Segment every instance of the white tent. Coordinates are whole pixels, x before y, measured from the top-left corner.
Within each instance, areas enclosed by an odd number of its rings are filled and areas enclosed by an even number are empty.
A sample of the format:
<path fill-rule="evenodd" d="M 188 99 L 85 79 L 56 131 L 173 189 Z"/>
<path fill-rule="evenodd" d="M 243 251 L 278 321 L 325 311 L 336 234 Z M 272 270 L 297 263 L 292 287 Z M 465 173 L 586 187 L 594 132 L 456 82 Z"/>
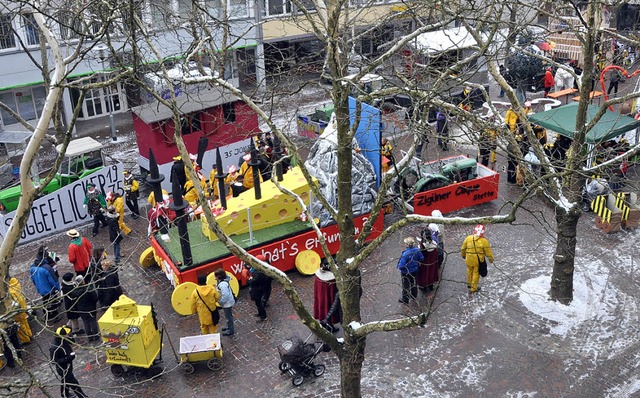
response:
<path fill-rule="evenodd" d="M 447 51 L 468 48 L 477 45 L 477 42 L 465 27 L 456 27 L 454 28 L 446 29 L 423 33 L 416 38 L 412 45 L 419 51 L 425 54 L 434 54 Z"/>

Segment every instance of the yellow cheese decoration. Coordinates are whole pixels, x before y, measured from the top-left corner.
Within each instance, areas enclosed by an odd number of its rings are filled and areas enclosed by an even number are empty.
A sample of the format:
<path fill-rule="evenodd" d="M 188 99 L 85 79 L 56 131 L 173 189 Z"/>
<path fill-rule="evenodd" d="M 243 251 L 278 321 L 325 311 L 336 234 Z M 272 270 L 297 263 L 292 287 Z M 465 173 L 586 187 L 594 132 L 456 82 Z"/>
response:
<path fill-rule="evenodd" d="M 302 210 L 298 202 L 292 197 L 281 192 L 271 180 L 261 183 L 261 199 L 255 200 L 255 189 L 250 189 L 233 198 L 227 200 L 227 209 L 215 218 L 226 235 L 249 233 L 249 223 L 254 231 L 293 221 L 298 218 Z M 311 190 L 299 167 L 296 167 L 286 173 L 283 180 L 280 184 L 300 196 L 305 204 L 309 206 Z M 217 236 L 210 230 L 205 217 L 201 217 L 203 234 L 211 240 L 217 240 Z"/>

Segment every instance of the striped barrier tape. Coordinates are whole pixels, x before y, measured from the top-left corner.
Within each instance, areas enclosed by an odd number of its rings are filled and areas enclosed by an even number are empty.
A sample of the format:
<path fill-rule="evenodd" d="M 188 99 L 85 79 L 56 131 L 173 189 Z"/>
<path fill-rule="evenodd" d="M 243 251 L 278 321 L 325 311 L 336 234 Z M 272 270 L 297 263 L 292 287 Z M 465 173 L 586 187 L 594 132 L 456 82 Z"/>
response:
<path fill-rule="evenodd" d="M 630 207 L 626 204 L 626 194 L 622 192 L 620 192 L 616 194 L 616 199 L 615 206 L 622 211 L 622 220 L 628 220 L 629 215 L 630 211 Z"/>
<path fill-rule="evenodd" d="M 591 209 L 604 221 L 608 223 L 610 222 L 612 213 L 607 207 L 606 203 L 607 201 L 607 197 L 602 195 L 596 197 L 591 203 Z"/>

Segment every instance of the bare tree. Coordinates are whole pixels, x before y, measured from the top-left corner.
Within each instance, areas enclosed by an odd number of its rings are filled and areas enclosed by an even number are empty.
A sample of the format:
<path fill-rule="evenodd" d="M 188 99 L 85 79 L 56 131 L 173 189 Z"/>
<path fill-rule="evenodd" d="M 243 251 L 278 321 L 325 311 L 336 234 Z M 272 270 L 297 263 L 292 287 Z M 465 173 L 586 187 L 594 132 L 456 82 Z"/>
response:
<path fill-rule="evenodd" d="M 360 115 L 357 110 L 355 125 L 350 125 L 349 96 L 360 78 L 386 62 L 391 64 L 399 51 L 421 33 L 443 26 L 446 22 L 420 23 L 420 27 L 392 44 L 388 49 L 365 65 L 353 80 L 345 80 L 352 44 L 350 35 L 344 35 L 357 20 L 361 13 L 349 9 L 345 2 L 313 3 L 314 15 L 307 5 L 294 1 L 302 14 L 301 18 L 323 43 L 326 49 L 331 86 L 330 95 L 334 105 L 337 123 L 338 191 L 337 207 L 333 207 L 312 181 L 312 177 L 304 165 L 291 138 L 270 120 L 269 115 L 247 95 L 218 76 L 207 76 L 184 80 L 183 83 L 208 82 L 229 91 L 249 105 L 287 147 L 290 154 L 300 166 L 314 194 L 336 222 L 340 232 L 341 248 L 333 261 L 318 226 L 313 223 L 324 252 L 336 277 L 340 298 L 345 332 L 344 341 L 340 341 L 317 322 L 303 304 L 293 283 L 286 275 L 275 268 L 251 256 L 225 234 L 208 207 L 204 205 L 204 215 L 210 227 L 233 254 L 281 283 L 293 306 L 305 325 L 331 347 L 340 360 L 342 396 L 360 396 L 361 368 L 364 361 L 367 335 L 376 332 L 391 331 L 425 324 L 431 310 L 428 305 L 406 317 L 395 316 L 388 320 L 374 321 L 363 319 L 360 308 L 360 290 L 370 288 L 362 285 L 359 268 L 372 252 L 395 232 L 412 223 L 443 222 L 442 219 L 407 214 L 400 220 L 385 228 L 381 235 L 368 245 L 364 244 L 386 199 L 383 194 L 378 196 L 361 234 L 356 238 L 352 197 L 353 139 Z M 462 119 L 477 120 L 475 116 L 461 109 L 454 103 L 433 94 L 433 86 L 423 89 L 410 82 L 409 92 L 420 102 L 445 108 Z M 443 84 L 450 80 L 457 86 L 465 82 L 447 72 L 467 66 L 478 59 L 477 54 L 457 61 L 444 72 L 433 68 L 424 72 L 435 74 L 434 85 Z M 406 76 L 385 76 L 391 81 L 397 81 L 395 87 L 377 93 L 355 92 L 358 103 L 372 101 L 380 96 L 403 91 L 401 83 L 407 83 Z M 513 221 L 517 202 L 509 214 L 467 219 L 444 219 L 445 224 L 453 224 L 485 222 L 494 223 Z M 165 99 L 154 93 L 157 101 L 172 109 L 174 122 L 179 120 L 180 112 L 174 97 Z M 140 36 L 152 52 L 158 53 L 151 36 L 140 27 Z M 188 153 L 177 129 L 174 138 L 183 159 L 188 159 Z M 396 174 L 390 173 L 384 177 L 379 192 L 386 192 Z M 416 151 L 413 144 L 408 154 L 398 162 L 398 170 L 402 170 Z M 193 183 L 201 203 L 206 203 L 205 193 L 198 183 Z M 445 21 L 454 21 L 457 11 L 451 15 L 445 13 L 433 17 Z M 192 163 L 185 160 L 191 180 L 198 181 Z M 484 53 L 490 45 L 484 43 L 478 54 Z M 286 194 L 292 195 L 304 206 L 301 198 L 285 190 Z M 309 213 L 307 219 L 314 220 Z M 422 129 L 427 124 L 424 119 Z"/>
<path fill-rule="evenodd" d="M 95 39 L 105 36 L 110 27 L 112 15 L 100 23 L 94 19 L 92 24 L 78 24 L 66 25 L 70 21 L 83 21 L 87 15 L 87 8 L 70 8 L 64 15 L 59 12 L 65 8 L 62 4 L 40 4 L 28 2 L 17 2 L 0 6 L 1 13 L 17 18 L 29 17 L 29 29 L 34 35 L 32 39 L 39 45 L 39 57 L 33 54 L 24 41 L 17 36 L 20 42 L 19 46 L 29 57 L 35 66 L 40 70 L 46 91 L 44 105 L 36 124 L 32 125 L 8 105 L 0 102 L 1 107 L 32 133 L 20 162 L 20 175 L 21 195 L 17 209 L 0 247 L 0 328 L 4 329 L 13 322 L 13 318 L 18 313 L 12 307 L 12 300 L 8 290 L 11 269 L 15 251 L 30 215 L 33 203 L 43 192 L 45 188 L 54 178 L 61 164 L 73 131 L 86 91 L 109 86 L 130 72 L 125 68 L 114 77 L 95 83 L 81 79 L 71 83 L 67 81 L 75 65 L 87 59 L 95 45 Z M 37 161 L 42 145 L 47 140 L 63 146 L 56 156 L 50 171 L 41 179 L 33 180 L 30 172 L 33 164 Z M 77 88 L 80 94 L 77 104 L 71 111 L 71 116 L 65 118 L 61 104 L 64 91 L 72 87 Z M 66 35 L 75 39 L 71 45 L 60 37 L 60 26 L 68 30 Z M 9 349 L 15 352 L 15 348 L 9 343 Z M 8 341 L 3 329 L 3 340 Z"/>
<path fill-rule="evenodd" d="M 571 299 L 572 276 L 576 241 L 576 225 L 580 216 L 581 189 L 587 174 L 583 168 L 585 157 L 585 135 L 603 113 L 607 105 L 621 103 L 624 99 L 615 99 L 604 104 L 599 115 L 588 124 L 586 117 L 596 39 L 600 33 L 597 2 L 590 1 L 582 29 L 575 32 L 583 38 L 585 64 L 575 136 L 568 160 L 562 169 L 552 164 L 536 141 L 531 125 L 525 121 L 526 134 L 541 162 L 546 176 L 539 180 L 528 174 L 528 187 L 503 215 L 471 218 L 437 218 L 414 215 L 403 204 L 401 217 L 387 225 L 384 231 L 368 245 L 364 244 L 386 199 L 384 194 L 408 165 L 423 134 L 435 136 L 427 121 L 426 112 L 414 112 L 408 123 L 415 135 L 408 153 L 397 162 L 397 168 L 383 177 L 377 198 L 362 233 L 356 238 L 352 197 L 353 142 L 360 115 L 357 109 L 355 124 L 350 121 L 349 96 L 354 94 L 358 105 L 401 92 L 410 95 L 417 109 L 439 108 L 445 110 L 458 124 L 462 139 L 472 143 L 477 142 L 477 132 L 488 124 L 478 114 L 461 108 L 452 95 L 441 95 L 469 84 L 488 97 L 483 84 L 470 81 L 465 77 L 479 74 L 478 69 L 485 68 L 506 92 L 512 105 L 523 121 L 526 115 L 513 90 L 498 72 L 498 65 L 505 55 L 505 46 L 495 42 L 516 43 L 513 39 L 532 18 L 515 19 L 513 1 L 494 1 L 479 7 L 471 1 L 445 5 L 441 2 L 423 2 L 402 11 L 414 28 L 401 37 L 394 37 L 363 65 L 353 79 L 345 80 L 356 40 L 367 31 L 355 32 L 352 27 L 361 24 L 371 26 L 370 7 L 352 8 L 347 1 L 305 2 L 292 0 L 299 13 L 291 17 L 321 41 L 326 55 L 326 76 L 332 84 L 328 92 L 334 105 L 337 123 L 338 199 L 335 208 L 316 187 L 291 137 L 271 120 L 269 113 L 247 94 L 225 80 L 234 45 L 243 35 L 229 30 L 230 19 L 225 6 L 221 15 L 212 15 L 198 3 L 191 2 L 191 11 L 177 17 L 165 9 L 157 12 L 169 27 L 188 26 L 178 38 L 183 46 L 180 53 L 166 55 L 153 27 L 146 22 L 136 1 L 123 4 L 102 3 L 102 28 L 85 35 L 87 41 L 105 43 L 121 73 L 112 79 L 124 79 L 148 92 L 155 100 L 171 109 L 175 126 L 174 139 L 194 181 L 198 180 L 179 129 L 181 114 L 173 87 L 177 84 L 211 84 L 232 93 L 251 107 L 286 147 L 300 166 L 314 193 L 338 225 L 342 246 L 335 259 L 330 256 L 319 228 L 309 214 L 337 282 L 343 315 L 344 341 L 340 341 L 320 324 L 303 304 L 294 285 L 287 275 L 251 256 L 225 234 L 208 207 L 204 205 L 204 214 L 209 226 L 234 255 L 266 273 L 280 283 L 303 323 L 330 346 L 340 360 L 342 397 L 362 396 L 360 383 L 367 337 L 371 333 L 397 330 L 425 324 L 432 310 L 430 304 L 412 311 L 409 316 L 390 315 L 388 320 L 368 320 L 361 312 L 360 290 L 371 288 L 362 284 L 360 268 L 369 255 L 396 232 L 409 225 L 434 222 L 447 224 L 506 223 L 514 221 L 517 209 L 540 186 L 557 212 L 557 243 L 551 297 L 567 304 Z M 54 66 L 42 72 L 53 71 L 46 108 L 49 119 L 42 118 L 28 147 L 21 167 L 22 183 L 25 188 L 16 219 L 0 249 L 0 276 L 6 279 L 13 252 L 28 216 L 28 209 L 37 194 L 37 188 L 25 177 L 58 103 L 69 65 L 87 56 L 86 46 L 79 46 L 65 59 L 43 15 L 37 11 L 34 17 L 51 53 Z M 475 41 L 474 52 L 446 63 L 416 64 L 410 74 L 403 66 L 401 51 L 423 33 L 457 24 L 466 28 Z M 200 71 L 200 77 L 174 79 L 163 61 L 170 57 L 182 57 L 187 62 L 193 62 Z M 142 79 L 142 61 L 157 61 L 156 71 L 170 89 L 168 97 L 160 95 Z M 387 72 L 382 74 L 389 88 L 373 92 L 354 91 L 360 78 L 382 66 Z M 502 131 L 501 141 L 522 164 L 524 156 L 513 136 Z M 525 15 L 549 11 L 519 2 Z M 204 190 L 195 182 L 200 203 L 207 203 Z M 396 18 L 390 11 L 378 17 L 378 23 Z M 217 74 L 205 74 L 205 66 L 217 70 Z M 545 56 L 536 55 L 542 60 L 562 68 Z M 501 29 L 508 29 L 510 39 L 505 41 Z M 70 133 L 70 120 L 64 135 L 68 141 Z M 76 83 L 86 90 L 94 85 Z M 133 57 L 124 59 L 122 50 Z"/>

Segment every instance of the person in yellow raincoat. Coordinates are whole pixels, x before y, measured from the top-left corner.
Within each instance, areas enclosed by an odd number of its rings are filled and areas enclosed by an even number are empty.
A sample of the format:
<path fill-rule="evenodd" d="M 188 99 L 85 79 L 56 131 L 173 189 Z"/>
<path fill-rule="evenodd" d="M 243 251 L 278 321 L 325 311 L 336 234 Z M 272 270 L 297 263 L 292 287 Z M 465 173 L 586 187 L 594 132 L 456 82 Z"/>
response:
<path fill-rule="evenodd" d="M 382 172 L 384 173 L 388 172 L 393 165 L 394 161 L 393 154 L 393 146 L 390 141 L 386 138 L 381 138 L 381 147 L 380 152 L 383 157 L 387 159 L 387 161 L 382 160 Z"/>
<path fill-rule="evenodd" d="M 254 187 L 253 174 L 253 167 L 248 164 L 251 159 L 251 154 L 247 154 L 243 156 L 244 161 L 241 165 L 239 173 L 242 178 L 242 184 L 246 189 L 250 189 Z M 260 182 L 263 182 L 261 175 L 259 175 Z"/>
<path fill-rule="evenodd" d="M 155 208 L 156 206 L 156 202 L 155 198 L 154 191 L 151 191 L 151 192 L 149 195 L 147 200 L 148 202 L 151 206 L 151 208 Z M 162 192 L 163 196 L 167 196 L 169 195 L 167 191 L 163 189 L 162 188 Z"/>
<path fill-rule="evenodd" d="M 193 206 L 197 201 L 198 196 L 192 180 L 188 179 L 184 186 L 184 196 L 187 201 Z M 201 186 L 205 193 L 207 192 L 207 185 L 206 180 L 201 180 Z"/>
<path fill-rule="evenodd" d="M 30 342 L 33 335 L 28 320 L 28 314 L 25 312 L 21 312 L 14 316 L 14 319 L 18 326 L 17 336 L 22 344 Z M 22 293 L 22 289 L 18 279 L 12 277 L 9 282 L 9 291 L 12 297 L 14 309 L 16 310 L 20 309 L 27 310 L 28 308 L 24 294 Z"/>
<path fill-rule="evenodd" d="M 512 107 L 508 107 L 510 108 L 506 111 L 505 118 L 505 122 L 510 132 L 515 135 L 519 126 L 519 117 Z"/>
<path fill-rule="evenodd" d="M 218 189 L 218 181 L 215 177 L 217 174 L 217 170 L 215 166 L 214 164 L 214 166 L 210 173 L 208 182 L 209 186 L 209 194 L 211 199 L 214 200 L 219 198 Z M 225 179 L 225 187 L 226 185 L 226 177 Z"/>
<path fill-rule="evenodd" d="M 216 287 L 211 285 L 206 284 L 206 276 L 202 275 L 198 277 L 198 285 L 191 296 L 191 306 L 192 312 L 197 313 L 199 320 L 202 334 L 212 334 L 217 333 L 217 328 L 220 318 L 218 307 L 218 301 L 220 298 L 220 294 Z"/>
<path fill-rule="evenodd" d="M 118 213 L 118 222 L 120 230 L 126 235 L 128 235 L 131 233 L 131 229 L 125 224 L 124 219 L 125 204 L 124 197 L 118 193 L 110 192 L 107 196 L 107 200 L 108 204 L 113 205 Z"/>
<path fill-rule="evenodd" d="M 467 285 L 469 289 L 469 294 L 473 294 L 481 289 L 478 287 L 479 277 L 479 263 L 485 260 L 491 263 L 494 263 L 494 257 L 489 242 L 484 236 L 486 229 L 484 225 L 478 224 L 474 229 L 473 234 L 466 237 L 461 248 L 461 254 L 467 266 Z"/>

